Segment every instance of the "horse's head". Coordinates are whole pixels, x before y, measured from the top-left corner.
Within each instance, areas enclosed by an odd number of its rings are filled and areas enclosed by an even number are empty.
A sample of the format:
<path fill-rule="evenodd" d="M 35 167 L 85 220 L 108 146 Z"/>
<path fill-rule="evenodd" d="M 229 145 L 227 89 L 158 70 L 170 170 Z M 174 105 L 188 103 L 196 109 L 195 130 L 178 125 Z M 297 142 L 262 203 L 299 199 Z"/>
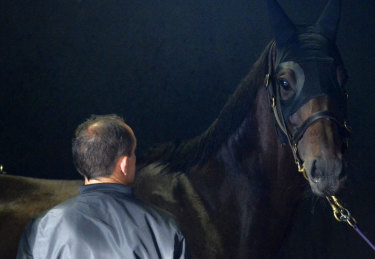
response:
<path fill-rule="evenodd" d="M 340 0 L 330 0 L 317 23 L 312 26 L 295 26 L 289 19 L 275 0 L 269 0 L 269 6 L 276 44 L 271 49 L 269 56 L 269 69 L 268 74 L 270 83 L 267 87 L 273 107 L 279 137 L 282 142 L 289 144 L 293 151 L 294 157 L 299 168 L 308 180 L 313 192 L 319 196 L 332 195 L 337 192 L 345 178 L 343 158 L 347 143 L 346 104 L 347 95 L 343 86 L 346 78 L 345 72 L 340 55 L 335 44 L 336 30 L 340 15 Z"/>

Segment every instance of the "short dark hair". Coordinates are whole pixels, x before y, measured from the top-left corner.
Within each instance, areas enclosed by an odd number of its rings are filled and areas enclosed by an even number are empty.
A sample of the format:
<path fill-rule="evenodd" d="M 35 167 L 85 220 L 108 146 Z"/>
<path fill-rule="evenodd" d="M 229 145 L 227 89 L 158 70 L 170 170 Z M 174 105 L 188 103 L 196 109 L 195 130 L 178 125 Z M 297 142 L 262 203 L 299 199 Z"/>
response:
<path fill-rule="evenodd" d="M 91 117 L 77 127 L 75 133 L 75 137 L 72 142 L 72 152 L 74 165 L 80 174 L 88 179 L 94 179 L 98 177 L 109 177 L 112 173 L 118 160 L 122 156 L 131 156 L 132 150 L 135 144 L 135 138 L 129 126 L 127 126 L 122 118 L 114 114 L 108 115 L 91 115 Z"/>

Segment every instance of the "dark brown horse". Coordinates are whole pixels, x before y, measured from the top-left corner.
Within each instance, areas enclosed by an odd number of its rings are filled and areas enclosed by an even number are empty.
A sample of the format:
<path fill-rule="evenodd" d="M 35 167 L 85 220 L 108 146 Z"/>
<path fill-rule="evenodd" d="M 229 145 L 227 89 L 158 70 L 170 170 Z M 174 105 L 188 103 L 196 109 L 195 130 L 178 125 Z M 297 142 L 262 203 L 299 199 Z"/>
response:
<path fill-rule="evenodd" d="M 340 11 L 340 1 L 330 1 L 315 26 L 295 26 L 284 13 L 276 1 L 269 1 L 270 14 L 276 42 L 271 42 L 227 103 L 217 119 L 201 136 L 186 142 L 166 144 L 155 148 L 141 163 L 135 187 L 136 194 L 141 198 L 171 211 L 181 222 L 194 256 L 200 258 L 274 258 L 278 255 L 291 222 L 295 208 L 303 192 L 304 178 L 297 174 L 297 166 L 307 179 L 313 192 L 319 196 L 333 195 L 338 191 L 345 178 L 344 159 L 348 130 L 346 122 L 346 93 L 343 87 L 346 77 L 341 58 L 335 44 L 336 32 Z"/>
<path fill-rule="evenodd" d="M 269 0 L 270 17 L 273 25 L 275 40 L 268 45 L 250 72 L 242 81 L 213 124 L 201 135 L 191 140 L 179 143 L 168 143 L 154 148 L 140 160 L 134 190 L 139 198 L 168 210 L 177 217 L 187 237 L 194 258 L 274 258 L 278 256 L 292 219 L 296 207 L 305 189 L 305 179 L 297 173 L 297 167 L 305 175 L 313 193 L 319 196 L 333 195 L 337 192 L 345 179 L 344 160 L 347 138 L 346 122 L 346 99 L 344 85 L 346 75 L 335 41 L 340 11 L 340 0 L 331 0 L 314 26 L 295 26 L 284 13 L 276 1 Z M 6 198 L 1 197 L 0 225 L 1 241 L 6 240 L 10 219 L 16 219 L 13 224 L 22 229 L 30 217 L 60 201 L 72 196 L 79 182 L 72 184 L 66 196 L 50 187 L 56 183 L 43 183 L 38 180 L 22 178 L 0 177 L 0 184 L 6 186 L 18 186 L 18 190 L 24 190 L 25 196 L 16 198 L 16 194 L 9 194 L 12 189 L 8 188 Z M 44 193 L 43 204 L 20 220 L 16 218 L 26 213 L 21 207 L 30 205 L 35 194 Z M 5 256 L 15 252 L 15 243 L 13 239 L 13 243 L 2 242 L 0 253 Z"/>

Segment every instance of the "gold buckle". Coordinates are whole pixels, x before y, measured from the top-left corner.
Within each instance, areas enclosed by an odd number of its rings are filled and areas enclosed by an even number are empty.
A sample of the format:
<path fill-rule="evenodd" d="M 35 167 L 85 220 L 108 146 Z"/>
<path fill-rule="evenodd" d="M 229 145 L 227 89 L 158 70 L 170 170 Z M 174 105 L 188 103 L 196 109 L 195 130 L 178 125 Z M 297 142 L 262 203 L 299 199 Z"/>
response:
<path fill-rule="evenodd" d="M 266 89 L 268 87 L 270 74 L 268 72 L 266 75 L 265 83 Z"/>

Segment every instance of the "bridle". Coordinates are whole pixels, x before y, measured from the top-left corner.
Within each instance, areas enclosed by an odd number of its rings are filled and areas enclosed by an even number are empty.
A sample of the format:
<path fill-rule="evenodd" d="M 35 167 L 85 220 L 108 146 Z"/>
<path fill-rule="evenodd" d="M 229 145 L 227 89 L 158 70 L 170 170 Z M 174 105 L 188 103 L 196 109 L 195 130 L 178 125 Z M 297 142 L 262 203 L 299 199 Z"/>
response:
<path fill-rule="evenodd" d="M 346 110 L 341 112 L 344 114 L 344 120 L 330 111 L 319 111 L 314 113 L 300 125 L 294 133 L 290 132 L 287 126 L 286 121 L 281 105 L 281 98 L 276 79 L 275 73 L 276 67 L 275 63 L 276 57 L 276 43 L 273 41 L 268 54 L 268 70 L 265 79 L 265 87 L 267 91 L 274 118 L 276 128 L 279 139 L 284 143 L 288 143 L 292 151 L 295 162 L 298 168 L 298 171 L 302 173 L 307 180 L 308 178 L 303 163 L 298 151 L 298 144 L 306 131 L 310 126 L 319 120 L 324 119 L 328 119 L 336 124 L 344 138 L 346 147 L 348 148 L 348 140 L 351 133 L 351 129 L 346 119 Z M 346 99 L 348 98 L 347 91 L 342 91 Z"/>
<path fill-rule="evenodd" d="M 275 74 L 276 68 L 275 64 L 276 56 L 276 43 L 273 41 L 268 54 L 268 70 L 265 79 L 265 87 L 268 94 L 270 105 L 272 108 L 277 134 L 281 142 L 288 143 L 292 151 L 295 162 L 298 168 L 298 171 L 302 173 L 306 180 L 309 180 L 301 158 L 298 151 L 298 144 L 306 131 L 310 126 L 319 120 L 323 119 L 327 119 L 335 123 L 340 131 L 340 135 L 343 137 L 347 150 L 348 148 L 348 140 L 351 134 L 351 128 L 347 122 L 346 117 L 346 109 L 342 112 L 344 116 L 340 117 L 329 111 L 319 111 L 314 113 L 303 122 L 294 133 L 291 133 L 287 126 L 286 121 L 283 110 L 281 106 L 281 98 L 277 83 Z M 354 229 L 365 242 L 375 251 L 375 246 L 360 229 L 355 219 L 347 209 L 341 205 L 341 204 L 335 196 L 325 196 L 332 209 L 335 219 L 340 222 L 344 222 Z M 343 94 L 345 99 L 345 108 L 348 97 L 347 92 L 343 90 Z"/>

